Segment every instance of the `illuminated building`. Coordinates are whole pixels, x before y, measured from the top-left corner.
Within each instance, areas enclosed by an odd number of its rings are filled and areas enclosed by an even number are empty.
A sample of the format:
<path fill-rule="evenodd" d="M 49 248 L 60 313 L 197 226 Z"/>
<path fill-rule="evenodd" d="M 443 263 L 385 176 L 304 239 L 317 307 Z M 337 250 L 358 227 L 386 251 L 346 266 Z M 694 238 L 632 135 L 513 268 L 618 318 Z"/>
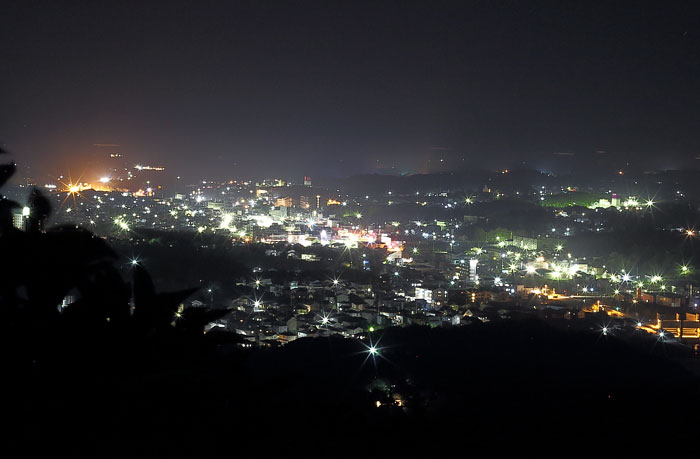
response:
<path fill-rule="evenodd" d="M 613 193 L 612 195 L 611 202 L 611 206 L 619 208 L 621 205 L 621 199 L 617 194 Z"/>
<path fill-rule="evenodd" d="M 30 209 L 28 207 L 24 207 L 21 211 L 15 211 L 12 216 L 13 220 L 13 226 L 18 229 L 24 231 L 27 229 L 27 217 L 28 219 Z"/>
<path fill-rule="evenodd" d="M 305 196 L 300 196 L 299 201 L 299 207 L 303 209 L 309 209 L 310 207 L 309 197 Z"/>
<path fill-rule="evenodd" d="M 469 280 L 472 282 L 476 282 L 478 279 L 477 271 L 478 259 L 474 258 L 473 258 L 469 260 Z"/>
<path fill-rule="evenodd" d="M 528 237 L 520 236 L 513 235 L 513 241 L 511 245 L 515 246 L 521 249 L 528 250 L 537 250 L 537 239 Z"/>
<path fill-rule="evenodd" d="M 312 186 L 311 177 L 307 176 L 304 177 L 304 183 L 303 181 L 304 186 Z"/>
<path fill-rule="evenodd" d="M 700 323 L 698 314 L 687 313 L 683 314 L 675 313 L 672 319 L 667 319 L 661 314 L 657 314 L 657 327 L 670 333 L 677 338 L 683 338 L 685 339 L 692 338 L 696 339 L 700 338 Z"/>
<path fill-rule="evenodd" d="M 278 207 L 292 207 L 293 203 L 293 201 L 291 197 L 287 196 L 285 197 L 281 197 L 276 199 L 276 204 L 274 204 Z"/>
<path fill-rule="evenodd" d="M 269 213 L 270 217 L 276 218 L 280 220 L 287 218 L 288 215 L 286 206 L 279 206 L 270 210 Z"/>
<path fill-rule="evenodd" d="M 415 295 L 414 295 L 416 300 L 425 300 L 426 303 L 431 304 L 432 304 L 433 300 L 433 292 L 431 289 L 427 289 L 420 287 L 416 287 L 415 290 Z"/>

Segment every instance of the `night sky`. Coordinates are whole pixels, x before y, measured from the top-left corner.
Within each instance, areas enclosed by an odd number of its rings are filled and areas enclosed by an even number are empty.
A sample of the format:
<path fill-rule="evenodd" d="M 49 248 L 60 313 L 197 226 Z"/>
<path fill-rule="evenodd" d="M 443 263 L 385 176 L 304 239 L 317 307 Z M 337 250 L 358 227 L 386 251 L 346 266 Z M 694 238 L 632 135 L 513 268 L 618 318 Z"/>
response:
<path fill-rule="evenodd" d="M 19 163 L 30 165 L 36 178 L 48 173 L 100 174 L 100 157 L 117 150 L 134 163 L 159 163 L 189 179 L 279 176 L 299 181 L 304 174 L 340 176 L 358 172 L 412 173 L 467 167 L 528 167 L 556 171 L 601 155 L 658 168 L 695 167 L 700 150 L 700 15 L 691 2 L 439 1 L 310 2 L 298 1 L 161 2 L 5 1 L 0 4 L 0 140 Z M 116 144 L 120 147 L 98 147 L 94 144 Z"/>

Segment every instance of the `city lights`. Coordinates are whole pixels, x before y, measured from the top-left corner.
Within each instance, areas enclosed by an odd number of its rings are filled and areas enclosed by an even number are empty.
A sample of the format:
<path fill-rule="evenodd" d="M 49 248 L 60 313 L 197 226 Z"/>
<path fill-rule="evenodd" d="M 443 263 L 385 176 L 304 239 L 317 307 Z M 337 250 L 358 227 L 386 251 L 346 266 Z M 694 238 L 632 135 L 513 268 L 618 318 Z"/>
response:
<path fill-rule="evenodd" d="M 3 118 L 0 146 L 0 237 L 4 266 L 0 295 L 6 390 L 3 411 L 20 450 L 158 456 L 361 455 L 402 459 L 412 456 L 507 456 L 511 446 L 521 455 L 565 455 L 593 447 L 597 453 L 633 457 L 640 442 L 649 454 L 692 455 L 700 361 L 700 134 L 699 2 L 512 2 L 492 1 L 344 2 L 176 1 L 162 2 L 10 2 L 2 4 Z"/>

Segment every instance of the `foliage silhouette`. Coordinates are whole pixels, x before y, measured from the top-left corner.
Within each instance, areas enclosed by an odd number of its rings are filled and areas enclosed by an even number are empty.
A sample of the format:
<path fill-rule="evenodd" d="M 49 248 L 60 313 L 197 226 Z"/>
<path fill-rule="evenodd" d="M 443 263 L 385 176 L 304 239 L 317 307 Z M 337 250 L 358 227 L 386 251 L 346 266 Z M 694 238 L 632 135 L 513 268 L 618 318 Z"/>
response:
<path fill-rule="evenodd" d="M 163 383 L 158 392 L 164 395 L 174 390 L 166 381 L 174 372 L 180 376 L 197 373 L 189 370 L 207 357 L 209 346 L 203 332 L 206 324 L 222 316 L 226 311 L 198 308 L 191 310 L 182 307 L 182 302 L 198 289 L 194 288 L 173 292 L 156 292 L 151 276 L 143 266 L 133 266 L 132 281 L 125 280 L 118 266 L 118 257 L 105 241 L 86 230 L 72 226 L 48 227 L 52 207 L 40 189 L 32 188 L 22 217 L 23 229 L 14 227 L 13 220 L 21 205 L 4 197 L 0 200 L 0 342 L 4 373 L 10 376 L 6 396 L 8 412 L 17 415 L 14 424 L 20 431 L 9 436 L 20 443 L 41 446 L 37 439 L 60 440 L 69 434 L 71 425 L 91 430 L 95 438 L 87 438 L 67 449 L 92 451 L 99 440 L 126 432 L 123 425 L 101 426 L 121 412 L 119 406 L 110 405 L 110 400 L 128 401 L 128 413 L 137 412 L 148 404 L 142 397 L 154 395 L 147 383 L 155 377 Z M 0 185 L 7 183 L 16 169 L 14 162 L 0 166 Z M 91 425 L 91 419 L 101 419 L 97 425 Z M 184 417 L 192 413 L 181 409 Z M 133 400 L 127 399 L 132 391 Z"/>

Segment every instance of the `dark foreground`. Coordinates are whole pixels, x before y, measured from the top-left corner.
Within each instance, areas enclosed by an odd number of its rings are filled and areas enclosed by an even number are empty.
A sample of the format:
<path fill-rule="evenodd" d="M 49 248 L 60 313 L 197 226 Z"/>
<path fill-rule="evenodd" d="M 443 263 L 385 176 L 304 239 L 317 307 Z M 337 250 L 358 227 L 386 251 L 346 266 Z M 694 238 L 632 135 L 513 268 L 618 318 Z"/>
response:
<path fill-rule="evenodd" d="M 102 332 L 75 331 L 57 336 L 33 336 L 29 328 L 19 341 L 2 343 L 6 384 L 3 413 L 13 423 L 8 442 L 25 456 L 41 452 L 127 457 L 270 455 L 372 454 L 381 451 L 400 453 L 457 447 L 496 456 L 517 444 L 522 452 L 535 449 L 545 453 L 561 442 L 571 445 L 596 444 L 602 437 L 634 442 L 692 431 L 693 401 L 698 399 L 698 378 L 693 371 L 696 361 L 684 346 L 658 342 L 630 333 L 607 337 L 592 331 L 561 330 L 539 320 L 517 320 L 451 329 L 407 328 L 375 332 L 365 343 L 347 339 L 302 339 L 275 350 L 239 350 L 231 336 L 221 335 L 134 342 Z M 374 358 L 366 351 L 369 339 L 381 350 Z"/>

